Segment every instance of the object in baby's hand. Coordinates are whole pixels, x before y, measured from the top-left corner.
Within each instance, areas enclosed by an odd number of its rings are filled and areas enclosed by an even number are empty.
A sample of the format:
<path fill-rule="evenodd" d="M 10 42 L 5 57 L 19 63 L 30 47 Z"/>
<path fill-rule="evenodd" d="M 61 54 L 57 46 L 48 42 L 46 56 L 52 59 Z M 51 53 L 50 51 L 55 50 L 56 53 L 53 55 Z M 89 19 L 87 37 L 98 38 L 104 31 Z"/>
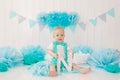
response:
<path fill-rule="evenodd" d="M 57 48 L 58 55 L 59 59 L 64 59 L 65 58 L 64 51 L 64 47 L 60 45 L 58 45 Z"/>

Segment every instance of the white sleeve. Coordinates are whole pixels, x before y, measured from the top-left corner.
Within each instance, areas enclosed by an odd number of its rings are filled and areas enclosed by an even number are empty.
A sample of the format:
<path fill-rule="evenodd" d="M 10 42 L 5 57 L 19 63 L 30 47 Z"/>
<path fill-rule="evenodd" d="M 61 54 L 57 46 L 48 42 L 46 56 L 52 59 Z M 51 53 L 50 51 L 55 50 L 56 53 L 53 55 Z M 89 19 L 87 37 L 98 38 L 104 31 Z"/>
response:
<path fill-rule="evenodd" d="M 51 61 L 52 57 L 50 54 L 46 54 L 45 59 L 49 61 Z M 51 43 L 47 48 L 47 50 L 53 50 L 53 43 Z"/>
<path fill-rule="evenodd" d="M 72 49 L 68 46 L 70 45 L 67 45 L 67 49 L 68 51 Z"/>
<path fill-rule="evenodd" d="M 53 43 L 52 43 L 46 48 L 49 50 L 53 50 Z"/>

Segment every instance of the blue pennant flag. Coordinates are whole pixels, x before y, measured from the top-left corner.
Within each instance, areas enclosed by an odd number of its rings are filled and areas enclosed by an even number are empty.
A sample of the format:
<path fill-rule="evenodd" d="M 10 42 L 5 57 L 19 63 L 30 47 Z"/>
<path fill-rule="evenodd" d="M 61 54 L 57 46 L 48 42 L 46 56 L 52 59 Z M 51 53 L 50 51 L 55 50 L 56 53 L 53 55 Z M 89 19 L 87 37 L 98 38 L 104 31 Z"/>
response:
<path fill-rule="evenodd" d="M 113 11 L 115 11 L 113 7 L 112 9 L 111 9 L 107 12 L 108 14 L 109 15 L 113 17 L 115 16 L 115 12 Z"/>
<path fill-rule="evenodd" d="M 81 23 L 78 23 L 80 27 L 84 30 L 85 30 L 86 26 L 87 25 L 83 22 L 79 22 Z"/>
<path fill-rule="evenodd" d="M 32 27 L 36 24 L 36 21 L 33 20 L 29 20 L 29 26 Z"/>
<path fill-rule="evenodd" d="M 73 33 L 75 31 L 75 27 L 77 26 L 69 26 L 69 27 Z"/>
<path fill-rule="evenodd" d="M 54 28 L 55 27 L 49 27 L 50 32 L 52 32 Z"/>
<path fill-rule="evenodd" d="M 98 17 L 103 21 L 106 22 L 106 13 L 102 14 Z"/>
<path fill-rule="evenodd" d="M 94 26 L 96 26 L 97 22 L 97 18 L 93 19 L 90 19 L 89 22 Z"/>
<path fill-rule="evenodd" d="M 14 18 L 17 14 L 17 13 L 11 10 L 9 16 L 10 19 Z"/>

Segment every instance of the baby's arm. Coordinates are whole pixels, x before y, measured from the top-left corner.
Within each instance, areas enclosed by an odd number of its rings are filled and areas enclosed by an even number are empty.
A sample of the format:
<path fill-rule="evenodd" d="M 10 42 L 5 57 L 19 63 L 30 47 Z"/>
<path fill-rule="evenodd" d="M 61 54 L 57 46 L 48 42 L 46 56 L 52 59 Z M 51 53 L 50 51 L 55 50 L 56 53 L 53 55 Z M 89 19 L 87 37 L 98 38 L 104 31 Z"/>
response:
<path fill-rule="evenodd" d="M 72 55 L 72 60 L 74 57 L 74 53 L 72 49 L 69 49 L 68 51 L 68 55 Z"/>
<path fill-rule="evenodd" d="M 53 57 L 58 58 L 58 54 L 54 53 L 53 50 L 53 43 L 51 43 L 47 48 L 47 53 Z"/>
<path fill-rule="evenodd" d="M 72 55 L 72 59 L 74 59 L 74 53 L 70 46 L 69 45 L 68 43 L 67 46 L 68 55 Z"/>
<path fill-rule="evenodd" d="M 49 52 L 47 53 L 56 58 L 58 58 L 58 54 L 55 53 L 51 50 L 46 50 Z"/>

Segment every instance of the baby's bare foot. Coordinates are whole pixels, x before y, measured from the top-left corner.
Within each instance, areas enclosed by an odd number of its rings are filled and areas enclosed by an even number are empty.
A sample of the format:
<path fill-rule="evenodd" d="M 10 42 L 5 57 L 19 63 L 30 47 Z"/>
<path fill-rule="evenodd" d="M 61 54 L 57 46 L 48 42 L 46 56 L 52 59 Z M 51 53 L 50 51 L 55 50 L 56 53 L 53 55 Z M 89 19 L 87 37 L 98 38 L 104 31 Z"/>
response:
<path fill-rule="evenodd" d="M 56 72 L 54 71 L 49 71 L 49 76 L 50 76 L 54 77 L 57 76 Z"/>
<path fill-rule="evenodd" d="M 82 69 L 80 72 L 80 73 L 85 74 L 91 71 L 91 68 L 89 66 L 88 68 Z"/>

